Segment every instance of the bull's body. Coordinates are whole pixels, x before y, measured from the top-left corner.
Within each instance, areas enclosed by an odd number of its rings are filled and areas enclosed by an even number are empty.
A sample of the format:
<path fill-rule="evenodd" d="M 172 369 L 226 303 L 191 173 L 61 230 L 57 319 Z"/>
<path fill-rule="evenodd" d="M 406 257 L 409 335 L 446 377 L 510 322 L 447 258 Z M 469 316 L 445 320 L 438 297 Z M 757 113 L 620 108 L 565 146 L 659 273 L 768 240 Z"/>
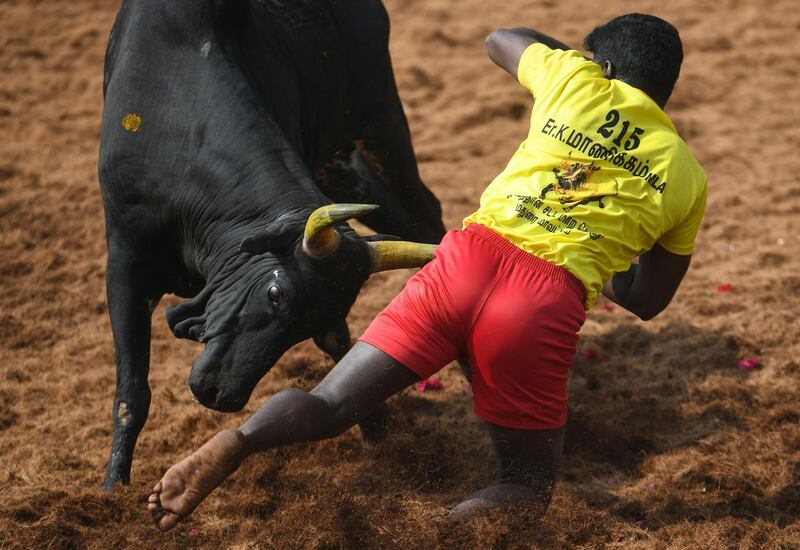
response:
<path fill-rule="evenodd" d="M 136 438 L 146 419 L 151 395 L 147 384 L 151 313 L 163 294 L 171 293 L 191 299 L 168 313 L 168 320 L 176 336 L 195 339 L 207 345 L 191 371 L 190 384 L 201 404 L 223 410 L 238 410 L 245 404 L 256 382 L 292 344 L 310 337 L 336 358 L 350 345 L 344 319 L 368 273 L 365 247 L 343 228 L 349 248 L 337 256 L 315 264 L 297 256 L 303 223 L 310 212 L 332 200 L 377 203 L 381 210 L 362 219 L 371 228 L 410 239 L 436 243 L 443 233 L 438 202 L 420 181 L 391 70 L 387 48 L 388 18 L 378 0 L 239 1 L 187 0 L 124 0 L 110 39 L 106 59 L 99 173 L 105 208 L 108 245 L 108 299 L 117 356 L 117 388 L 114 406 L 114 441 L 104 488 L 109 489 L 118 481 L 127 482 Z M 246 236 L 260 232 L 270 234 L 269 250 L 262 254 L 241 253 L 238 246 Z M 322 176 L 316 184 L 311 175 L 317 170 Z"/>

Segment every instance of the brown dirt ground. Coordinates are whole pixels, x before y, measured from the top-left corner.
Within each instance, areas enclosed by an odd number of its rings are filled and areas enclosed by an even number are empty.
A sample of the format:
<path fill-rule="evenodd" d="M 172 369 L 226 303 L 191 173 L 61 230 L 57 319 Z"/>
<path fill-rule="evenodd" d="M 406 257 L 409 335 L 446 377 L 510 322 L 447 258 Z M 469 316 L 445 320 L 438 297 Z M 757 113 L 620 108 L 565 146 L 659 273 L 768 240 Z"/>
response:
<path fill-rule="evenodd" d="M 310 387 L 331 365 L 311 344 L 292 349 L 262 382 L 245 413 L 217 414 L 193 404 L 184 385 L 198 347 L 170 336 L 161 306 L 155 315 L 151 376 L 153 407 L 138 445 L 131 485 L 107 496 L 99 490 L 110 444 L 114 354 L 105 303 L 103 219 L 96 175 L 103 53 L 117 1 L 1 0 L 0 7 L 0 423 L 0 548 L 219 547 L 249 548 L 472 547 L 800 548 L 800 257 L 797 236 L 800 231 L 800 62 L 800 4 L 795 0 L 642 0 L 635 8 L 670 19 L 681 30 L 687 54 L 681 79 L 668 111 L 710 175 L 710 200 L 693 267 L 669 311 L 645 324 L 616 308 L 591 310 L 580 347 L 600 350 L 599 361 L 576 356 L 571 384 L 571 408 L 564 472 L 553 503 L 543 521 L 505 517 L 458 526 L 432 521 L 460 497 L 490 481 L 490 450 L 455 366 L 443 370 L 444 392 L 419 394 L 409 390 L 391 401 L 393 441 L 382 450 L 365 449 L 355 429 L 337 439 L 256 456 L 209 498 L 189 521 L 169 534 L 160 534 L 147 522 L 143 503 L 149 488 L 166 468 L 223 427 L 236 426 L 270 394 L 290 385 Z M 527 130 L 528 95 L 484 58 L 481 39 L 495 27 L 531 25 L 576 44 L 596 23 L 631 9 L 631 3 L 536 0 L 389 0 L 393 26 L 391 48 L 424 179 L 443 201 L 447 226 L 454 227 L 474 208 L 482 188 L 503 166 Z M 408 271 L 374 276 L 352 310 L 351 325 L 356 335 L 404 284 Z M 758 356 L 764 367 L 747 373 L 736 366 L 738 358 Z M 721 283 L 732 283 L 732 293 L 714 292 Z"/>

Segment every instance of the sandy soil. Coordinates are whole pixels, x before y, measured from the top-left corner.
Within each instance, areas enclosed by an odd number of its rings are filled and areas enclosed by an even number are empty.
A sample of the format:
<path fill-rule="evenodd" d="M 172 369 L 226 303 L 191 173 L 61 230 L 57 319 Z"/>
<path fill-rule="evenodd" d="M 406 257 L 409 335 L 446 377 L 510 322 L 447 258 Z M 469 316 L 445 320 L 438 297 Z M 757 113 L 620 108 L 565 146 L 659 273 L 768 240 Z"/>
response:
<path fill-rule="evenodd" d="M 687 53 L 682 76 L 668 111 L 710 176 L 710 200 L 693 267 L 670 310 L 648 324 L 602 303 L 589 313 L 571 382 L 571 409 L 564 471 L 553 504 L 543 520 L 503 518 L 457 526 L 435 521 L 436 516 L 490 479 L 490 450 L 456 367 L 443 370 L 444 392 L 405 393 L 392 400 L 392 442 L 380 449 L 364 448 L 356 429 L 335 440 L 255 456 L 176 531 L 162 535 L 147 523 L 144 502 L 149 488 L 166 468 L 223 427 L 236 426 L 269 395 L 286 386 L 311 387 L 331 363 L 309 343 L 294 348 L 262 382 L 245 413 L 224 416 L 193 404 L 184 383 L 198 346 L 172 338 L 164 321 L 164 303 L 155 313 L 151 375 L 153 407 L 137 448 L 131 485 L 107 496 L 99 490 L 110 444 L 115 359 L 105 302 L 103 218 L 96 174 L 103 52 L 117 1 L 0 1 L 0 481 L 0 548 L 219 547 L 251 548 L 458 547 L 632 547 L 643 548 L 800 547 L 800 251 L 800 107 L 800 5 L 794 0 L 644 0 L 635 7 L 672 20 L 681 31 Z M 400 91 L 407 110 L 424 179 L 442 200 L 448 228 L 457 226 L 524 136 L 529 106 L 525 92 L 484 58 L 481 39 L 496 26 L 536 26 L 576 45 L 597 22 L 631 9 L 629 2 L 388 0 L 394 28 L 391 45 Z M 356 335 L 402 286 L 409 271 L 374 276 L 352 310 L 351 325 Z M 737 367 L 738 359 L 758 357 L 763 366 L 748 372 Z M 731 292 L 716 291 L 727 282 Z"/>

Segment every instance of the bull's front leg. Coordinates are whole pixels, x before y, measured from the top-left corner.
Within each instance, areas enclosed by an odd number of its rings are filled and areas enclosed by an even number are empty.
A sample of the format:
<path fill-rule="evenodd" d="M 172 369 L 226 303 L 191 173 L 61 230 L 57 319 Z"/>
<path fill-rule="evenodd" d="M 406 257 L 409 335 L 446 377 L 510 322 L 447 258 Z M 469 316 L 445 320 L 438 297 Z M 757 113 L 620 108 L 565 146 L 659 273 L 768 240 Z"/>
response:
<path fill-rule="evenodd" d="M 129 484 L 133 453 L 137 438 L 148 416 L 151 395 L 147 379 L 149 367 L 151 321 L 152 312 L 160 297 L 144 288 L 148 281 L 147 274 L 142 264 L 120 245 L 109 238 L 107 270 L 107 296 L 116 354 L 116 391 L 113 408 L 114 433 L 111 452 L 103 488 L 107 492 L 112 490 L 117 482 Z"/>

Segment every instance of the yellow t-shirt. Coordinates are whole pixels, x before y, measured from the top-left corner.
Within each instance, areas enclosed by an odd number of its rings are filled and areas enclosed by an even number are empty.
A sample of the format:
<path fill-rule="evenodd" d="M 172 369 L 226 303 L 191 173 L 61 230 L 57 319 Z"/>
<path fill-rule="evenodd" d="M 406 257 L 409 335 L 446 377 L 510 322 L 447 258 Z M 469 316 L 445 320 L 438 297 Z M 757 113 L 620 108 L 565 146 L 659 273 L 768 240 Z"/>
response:
<path fill-rule="evenodd" d="M 502 173 L 489 185 L 481 197 L 479 209 L 464 220 L 464 227 L 475 222 L 493 229 L 520 248 L 568 270 L 584 283 L 587 293 L 585 308 L 593 306 L 604 284 L 615 272 L 627 271 L 633 258 L 652 248 L 655 243 L 675 254 L 690 255 L 706 204 L 706 175 L 665 113 L 644 92 L 621 81 L 604 78 L 601 67 L 575 51 L 554 50 L 536 42 L 526 49 L 519 62 L 518 79 L 535 97 L 528 137 L 520 146 Z"/>

